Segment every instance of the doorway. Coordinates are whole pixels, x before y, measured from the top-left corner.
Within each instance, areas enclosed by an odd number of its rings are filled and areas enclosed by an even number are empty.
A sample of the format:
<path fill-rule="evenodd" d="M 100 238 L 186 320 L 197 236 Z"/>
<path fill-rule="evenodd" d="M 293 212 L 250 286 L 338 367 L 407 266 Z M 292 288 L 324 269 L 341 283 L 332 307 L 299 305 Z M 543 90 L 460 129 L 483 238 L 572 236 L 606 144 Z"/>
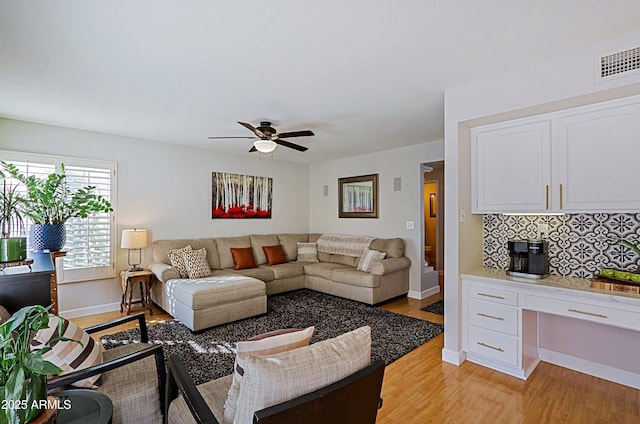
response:
<path fill-rule="evenodd" d="M 444 161 L 436 161 L 422 164 L 423 186 L 423 194 L 422 192 L 423 203 L 422 236 L 424 253 L 423 255 L 423 267 L 426 272 L 431 269 L 438 272 L 440 291 L 443 292 L 444 261 L 444 218 Z"/>

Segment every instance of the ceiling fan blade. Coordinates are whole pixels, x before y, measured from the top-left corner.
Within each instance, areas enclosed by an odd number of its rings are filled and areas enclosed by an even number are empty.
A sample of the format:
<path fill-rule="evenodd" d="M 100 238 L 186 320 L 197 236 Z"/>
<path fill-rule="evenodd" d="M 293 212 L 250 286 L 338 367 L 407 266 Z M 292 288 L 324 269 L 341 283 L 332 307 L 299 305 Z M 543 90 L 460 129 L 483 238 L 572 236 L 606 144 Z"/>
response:
<path fill-rule="evenodd" d="M 253 147 L 248 151 L 251 152 L 256 152 L 257 150 L 255 146 L 251 146 Z"/>
<path fill-rule="evenodd" d="M 207 138 L 210 139 L 255 139 L 258 137 L 251 137 L 245 136 L 247 137 L 239 136 L 211 136 Z"/>
<path fill-rule="evenodd" d="M 274 142 L 280 145 L 297 150 L 302 152 L 308 150 L 308 148 L 300 145 L 289 142 L 285 140 L 279 139 L 273 139 Z"/>
<path fill-rule="evenodd" d="M 250 124 L 248 123 L 238 121 L 239 124 L 245 127 L 256 134 L 257 136 L 261 138 L 266 137 L 266 135 L 261 131 L 256 128 Z"/>
<path fill-rule="evenodd" d="M 301 131 L 297 131 L 280 133 L 276 134 L 281 138 L 289 138 L 293 137 L 310 136 L 314 136 L 313 132 L 309 130 L 303 130 Z"/>

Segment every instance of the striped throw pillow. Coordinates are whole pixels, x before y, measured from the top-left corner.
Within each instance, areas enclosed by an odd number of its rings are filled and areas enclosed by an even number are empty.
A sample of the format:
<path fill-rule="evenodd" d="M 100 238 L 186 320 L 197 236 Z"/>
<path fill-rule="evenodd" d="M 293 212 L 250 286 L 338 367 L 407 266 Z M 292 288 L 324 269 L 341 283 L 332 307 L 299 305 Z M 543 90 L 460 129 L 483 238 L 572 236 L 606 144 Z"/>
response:
<path fill-rule="evenodd" d="M 62 369 L 62 375 L 86 368 L 103 362 L 103 356 L 100 346 L 89 334 L 72 322 L 54 315 L 50 315 L 48 328 L 39 330 L 36 334 L 31 344 L 31 349 L 35 350 L 49 346 L 53 349 L 43 354 L 42 358 L 52 363 Z M 87 388 L 98 388 L 95 384 L 101 375 L 97 375 L 72 383 L 73 386 Z M 62 337 L 76 341 L 50 341 L 58 337 Z M 60 332 L 59 327 L 60 320 L 62 320 Z"/>
<path fill-rule="evenodd" d="M 318 257 L 317 247 L 317 243 L 313 243 L 297 242 L 297 261 L 302 262 L 319 262 Z"/>
<path fill-rule="evenodd" d="M 357 266 L 357 270 L 363 271 L 365 272 L 369 272 L 374 261 L 378 261 L 384 259 L 387 253 L 369 249 L 365 249 L 365 250 L 360 258 Z"/>
<path fill-rule="evenodd" d="M 273 331 L 256 336 L 249 340 L 238 342 L 236 348 L 236 357 L 234 365 L 233 380 L 224 405 L 224 412 L 225 422 L 234 422 L 234 418 L 236 413 L 237 401 L 244 372 L 244 363 L 249 357 L 256 356 L 271 355 L 301 347 L 308 346 L 314 331 L 314 327 L 309 327 L 303 330 L 297 329 L 285 329 Z"/>

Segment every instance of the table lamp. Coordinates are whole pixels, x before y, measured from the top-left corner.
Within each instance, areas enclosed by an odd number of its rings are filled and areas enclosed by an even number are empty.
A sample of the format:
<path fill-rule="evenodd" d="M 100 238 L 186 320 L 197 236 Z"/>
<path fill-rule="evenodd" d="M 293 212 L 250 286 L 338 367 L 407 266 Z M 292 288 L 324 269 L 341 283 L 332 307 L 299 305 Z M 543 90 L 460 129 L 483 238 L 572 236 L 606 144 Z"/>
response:
<path fill-rule="evenodd" d="M 147 234 L 147 230 L 143 229 L 128 229 L 122 231 L 121 249 L 122 248 L 128 249 L 128 263 L 130 267 L 127 271 L 139 271 L 143 269 L 138 266 L 141 262 L 141 255 L 142 257 L 141 249 L 146 247 L 148 242 Z M 131 254 L 132 250 L 138 250 L 138 262 L 132 264 Z"/>

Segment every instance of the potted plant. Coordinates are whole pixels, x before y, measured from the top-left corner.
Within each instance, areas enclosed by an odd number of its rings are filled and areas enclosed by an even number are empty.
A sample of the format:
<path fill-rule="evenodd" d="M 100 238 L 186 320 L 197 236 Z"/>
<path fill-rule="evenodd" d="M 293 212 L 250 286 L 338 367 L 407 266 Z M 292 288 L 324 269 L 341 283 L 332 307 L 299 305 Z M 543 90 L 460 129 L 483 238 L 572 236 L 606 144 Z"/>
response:
<path fill-rule="evenodd" d="M 42 401 L 47 399 L 47 376 L 60 373 L 61 369 L 50 362 L 43 359 L 42 355 L 52 349 L 49 345 L 61 340 L 70 340 L 65 338 L 53 338 L 49 344 L 43 348 L 32 350 L 30 346 L 36 331 L 49 327 L 49 316 L 48 309 L 39 305 L 23 307 L 0 326 L 0 401 L 2 405 L 0 412 L 0 424 L 11 423 L 24 423 L 38 416 L 46 403 Z M 57 331 L 61 333 L 61 328 Z"/>
<path fill-rule="evenodd" d="M 24 235 L 24 225 L 22 213 L 23 202 L 18 193 L 18 186 L 7 180 L 4 174 L 0 170 L 0 178 L 2 181 L 2 190 L 0 193 L 0 262 L 11 262 L 24 261 L 26 258 L 26 250 L 27 246 L 26 239 Z"/>
<path fill-rule="evenodd" d="M 87 186 L 73 190 L 68 183 L 64 165 L 62 163 L 60 173 L 53 173 L 43 178 L 23 175 L 15 165 L 2 162 L 2 166 L 9 175 L 25 185 L 26 193 L 23 198 L 24 215 L 34 221 L 30 228 L 31 247 L 36 250 L 49 250 L 54 251 L 61 250 L 66 240 L 66 231 L 64 225 L 71 218 L 80 217 L 84 218 L 94 213 L 109 212 L 113 210 L 110 202 L 102 196 L 94 193 L 95 186 Z"/>

